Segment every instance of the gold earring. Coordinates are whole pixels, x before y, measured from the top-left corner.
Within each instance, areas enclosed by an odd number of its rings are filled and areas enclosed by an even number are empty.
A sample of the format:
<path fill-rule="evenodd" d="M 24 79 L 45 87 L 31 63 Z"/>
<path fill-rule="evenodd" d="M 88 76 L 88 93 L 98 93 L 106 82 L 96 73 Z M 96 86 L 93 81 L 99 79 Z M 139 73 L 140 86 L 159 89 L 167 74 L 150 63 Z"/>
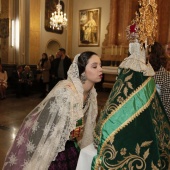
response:
<path fill-rule="evenodd" d="M 83 85 L 85 83 L 86 79 L 86 77 L 84 73 L 82 73 L 80 77 L 80 79 Z"/>

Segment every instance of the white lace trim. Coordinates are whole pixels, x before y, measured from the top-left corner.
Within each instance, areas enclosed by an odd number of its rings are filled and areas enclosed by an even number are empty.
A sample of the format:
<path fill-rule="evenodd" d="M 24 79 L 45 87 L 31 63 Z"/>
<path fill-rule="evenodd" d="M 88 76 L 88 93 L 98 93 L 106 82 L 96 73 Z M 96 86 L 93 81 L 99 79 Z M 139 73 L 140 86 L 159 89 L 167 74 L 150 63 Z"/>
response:
<path fill-rule="evenodd" d="M 143 72 L 143 75 L 146 76 L 154 76 L 155 74 L 155 73 L 151 65 L 149 64 L 151 63 L 146 64 L 146 56 L 145 51 L 143 48 L 141 51 L 140 44 L 137 42 L 133 42 L 135 43 L 130 43 L 129 46 L 129 51 L 131 55 L 123 60 L 119 67 L 122 68 L 130 69 L 138 72 Z"/>

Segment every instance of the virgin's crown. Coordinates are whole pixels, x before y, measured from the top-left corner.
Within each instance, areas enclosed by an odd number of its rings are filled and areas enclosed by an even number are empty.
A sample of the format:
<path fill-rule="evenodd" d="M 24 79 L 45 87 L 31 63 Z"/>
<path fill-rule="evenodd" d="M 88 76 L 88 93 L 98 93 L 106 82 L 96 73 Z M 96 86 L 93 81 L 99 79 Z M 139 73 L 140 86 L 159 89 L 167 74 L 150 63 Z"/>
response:
<path fill-rule="evenodd" d="M 158 18 L 157 13 L 157 5 L 155 1 L 156 0 L 139 0 L 139 3 L 140 7 L 138 12 L 136 12 L 136 14 L 135 18 L 130 26 L 128 26 L 126 31 L 127 33 L 127 39 L 131 42 L 138 40 L 139 44 L 140 43 L 142 47 L 144 43 L 146 47 L 154 44 L 156 36 L 157 30 L 157 22 Z"/>

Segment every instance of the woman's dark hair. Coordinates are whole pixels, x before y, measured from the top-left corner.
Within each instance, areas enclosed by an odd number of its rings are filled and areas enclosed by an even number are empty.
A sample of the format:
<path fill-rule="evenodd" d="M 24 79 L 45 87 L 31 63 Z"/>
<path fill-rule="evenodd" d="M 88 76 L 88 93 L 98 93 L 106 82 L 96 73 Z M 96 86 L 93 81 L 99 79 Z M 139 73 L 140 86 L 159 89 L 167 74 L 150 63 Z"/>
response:
<path fill-rule="evenodd" d="M 81 75 L 85 70 L 86 65 L 88 64 L 88 60 L 93 56 L 91 55 L 98 55 L 94 52 L 90 51 L 86 51 L 82 53 L 81 53 L 79 57 L 78 58 L 78 63 L 77 61 L 79 71 L 79 75 Z"/>
<path fill-rule="evenodd" d="M 152 66 L 154 70 L 154 71 L 158 71 L 159 70 L 161 66 L 166 67 L 167 59 L 165 52 L 165 50 L 161 44 L 157 42 L 155 42 L 154 45 L 151 46 L 151 52 L 149 52 L 149 61 Z"/>

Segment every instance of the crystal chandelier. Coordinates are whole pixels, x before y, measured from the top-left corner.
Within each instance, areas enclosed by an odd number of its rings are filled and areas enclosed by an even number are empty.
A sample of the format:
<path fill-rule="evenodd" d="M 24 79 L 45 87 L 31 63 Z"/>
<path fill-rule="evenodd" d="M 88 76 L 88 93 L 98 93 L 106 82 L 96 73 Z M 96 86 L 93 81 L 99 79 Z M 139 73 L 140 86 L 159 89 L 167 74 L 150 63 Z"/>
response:
<path fill-rule="evenodd" d="M 66 13 L 64 13 L 60 10 L 62 10 L 62 7 L 60 3 L 60 0 L 59 0 L 57 5 L 56 6 L 56 10 L 58 10 L 52 13 L 52 17 L 50 19 L 50 28 L 60 30 L 63 28 L 61 27 L 65 27 L 67 26 L 67 22 Z"/>

